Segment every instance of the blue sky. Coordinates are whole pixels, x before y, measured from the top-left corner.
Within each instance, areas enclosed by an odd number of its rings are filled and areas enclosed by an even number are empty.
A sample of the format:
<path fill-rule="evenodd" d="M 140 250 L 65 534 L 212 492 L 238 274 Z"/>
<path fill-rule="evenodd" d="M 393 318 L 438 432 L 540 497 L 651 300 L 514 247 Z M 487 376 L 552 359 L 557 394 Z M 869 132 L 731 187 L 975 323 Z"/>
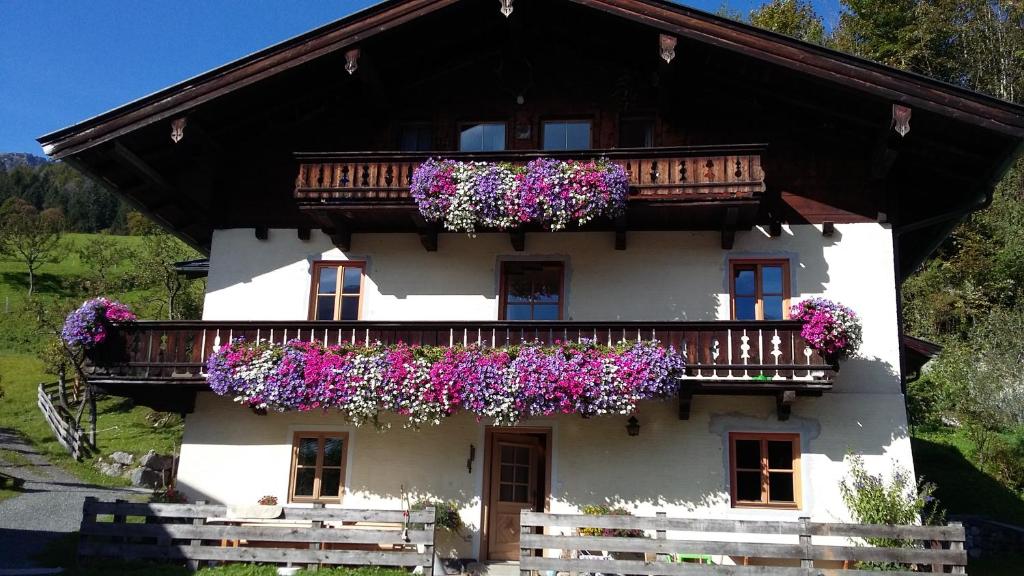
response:
<path fill-rule="evenodd" d="M 94 0 L 85 1 L 51 0 L 0 0 L 0 152 L 42 153 L 34 138 L 100 113 L 197 74 L 373 4 L 375 0 L 296 1 L 276 0 Z M 838 0 L 813 0 L 828 26 L 838 19 Z M 713 12 L 722 6 L 723 0 L 688 0 L 683 3 Z M 729 8 L 746 13 L 761 0 L 727 0 Z"/>

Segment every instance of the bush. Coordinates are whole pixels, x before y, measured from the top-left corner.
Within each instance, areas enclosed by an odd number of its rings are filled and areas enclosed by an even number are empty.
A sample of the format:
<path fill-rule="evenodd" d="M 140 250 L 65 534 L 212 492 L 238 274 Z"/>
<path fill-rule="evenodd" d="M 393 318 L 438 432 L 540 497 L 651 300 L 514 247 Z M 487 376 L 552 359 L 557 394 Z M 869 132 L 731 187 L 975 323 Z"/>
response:
<path fill-rule="evenodd" d="M 579 528 L 580 535 L 589 536 L 620 537 L 639 537 L 643 536 L 643 531 L 638 529 L 586 528 Z M 620 507 L 613 508 L 606 505 L 586 505 L 581 509 L 585 515 L 623 515 L 628 516 L 632 514 L 629 511 Z"/>
<path fill-rule="evenodd" d="M 993 434 L 988 443 L 986 458 L 986 467 L 1004 486 L 1019 493 L 1024 492 L 1024 425 L 1020 425 L 1007 432 Z"/>
<path fill-rule="evenodd" d="M 411 509 L 416 510 L 422 510 L 428 507 L 435 507 L 435 526 L 449 531 L 456 534 L 460 533 L 463 526 L 457 503 L 449 501 L 444 501 L 433 499 L 421 499 L 411 505 Z"/>

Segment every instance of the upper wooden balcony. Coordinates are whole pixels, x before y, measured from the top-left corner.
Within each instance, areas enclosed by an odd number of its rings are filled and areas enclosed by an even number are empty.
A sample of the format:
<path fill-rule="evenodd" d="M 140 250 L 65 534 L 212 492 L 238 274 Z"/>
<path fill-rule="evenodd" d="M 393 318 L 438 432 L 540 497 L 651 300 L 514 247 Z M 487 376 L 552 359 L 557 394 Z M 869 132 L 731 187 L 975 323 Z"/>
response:
<path fill-rule="evenodd" d="M 505 162 L 520 166 L 539 157 L 586 160 L 604 158 L 623 166 L 629 175 L 630 191 L 626 215 L 614 222 L 595 222 L 586 226 L 587 230 L 723 230 L 723 234 L 752 227 L 765 191 L 765 177 L 761 161 L 766 145 L 747 145 L 558 151 L 510 151 L 483 153 L 446 152 L 373 152 L 299 153 L 294 197 L 300 208 L 313 213 L 325 228 L 335 228 L 346 233 L 356 232 L 425 231 L 429 226 L 418 217 L 409 187 L 415 168 L 428 158 Z"/>
<path fill-rule="evenodd" d="M 655 341 L 678 350 L 685 356 L 686 374 L 679 384 L 684 399 L 695 393 L 775 394 L 790 400 L 797 394 L 818 394 L 831 388 L 837 367 L 807 346 L 800 334 L 801 321 L 620 322 L 537 321 L 367 321 L 345 322 L 293 321 L 143 321 L 132 324 L 117 326 L 108 343 L 91 356 L 85 368 L 89 380 L 114 394 L 139 397 L 165 395 L 170 387 L 193 391 L 205 387 L 205 365 L 210 355 L 221 346 L 238 338 L 284 343 L 295 339 L 320 341 L 332 346 L 343 342 L 450 346 L 471 345 L 494 347 L 532 342 L 550 343 L 590 339 L 609 345 L 621 341 Z"/>

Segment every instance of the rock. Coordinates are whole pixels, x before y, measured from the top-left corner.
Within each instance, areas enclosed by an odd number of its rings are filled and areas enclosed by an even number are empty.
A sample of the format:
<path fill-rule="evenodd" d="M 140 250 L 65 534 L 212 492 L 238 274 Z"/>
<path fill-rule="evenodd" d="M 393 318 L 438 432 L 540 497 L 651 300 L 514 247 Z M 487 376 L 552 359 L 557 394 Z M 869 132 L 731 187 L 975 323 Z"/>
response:
<path fill-rule="evenodd" d="M 110 454 L 110 459 L 114 462 L 119 464 L 123 466 L 127 466 L 132 464 L 133 459 L 133 455 L 122 451 L 118 451 Z"/>
<path fill-rule="evenodd" d="M 150 488 L 154 489 L 163 487 L 163 474 L 159 472 L 151 470 L 147 468 L 140 467 L 132 470 L 130 478 L 132 486 Z"/>
<path fill-rule="evenodd" d="M 98 467 L 101 473 L 107 476 L 114 477 L 119 477 L 123 475 L 125 471 L 125 467 L 115 462 L 109 463 L 105 463 L 101 462 Z"/>
<path fill-rule="evenodd" d="M 168 455 L 161 455 L 150 449 L 144 456 L 142 456 L 139 462 L 140 466 L 153 470 L 160 471 L 170 470 L 173 466 L 174 458 Z"/>

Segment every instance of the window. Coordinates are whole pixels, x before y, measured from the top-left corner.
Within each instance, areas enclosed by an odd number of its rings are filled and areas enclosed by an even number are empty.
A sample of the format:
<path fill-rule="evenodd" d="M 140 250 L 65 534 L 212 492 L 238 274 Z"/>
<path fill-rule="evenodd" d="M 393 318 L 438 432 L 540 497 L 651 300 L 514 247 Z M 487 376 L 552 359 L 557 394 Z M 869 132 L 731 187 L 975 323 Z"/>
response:
<path fill-rule="evenodd" d="M 499 151 L 505 150 L 506 142 L 506 128 L 505 123 L 476 123 L 462 126 L 460 134 L 459 151 L 474 152 Z"/>
<path fill-rule="evenodd" d="M 295 432 L 293 444 L 289 501 L 294 502 L 315 502 L 340 503 L 343 495 L 348 439 L 347 433 L 337 432 L 320 433 L 316 432 Z"/>
<path fill-rule="evenodd" d="M 732 503 L 733 507 L 754 506 L 800 508 L 800 455 L 799 434 L 750 434 L 732 433 L 730 437 L 730 474 Z"/>
<path fill-rule="evenodd" d="M 789 283 L 788 262 L 783 260 L 759 260 L 755 261 L 731 261 L 731 282 L 732 318 L 736 320 L 780 320 L 788 317 Z"/>
<path fill-rule="evenodd" d="M 646 117 L 634 117 L 630 118 L 621 118 L 619 126 L 619 147 L 626 148 L 645 148 L 654 146 L 654 122 L 652 118 Z"/>
<path fill-rule="evenodd" d="M 591 125 L 589 121 L 548 121 L 543 123 L 542 145 L 544 150 L 579 150 L 591 148 Z"/>
<path fill-rule="evenodd" d="M 401 126 L 399 136 L 399 150 L 411 152 L 420 151 L 431 151 L 433 148 L 433 136 L 430 124 L 422 123 L 414 123 Z"/>
<path fill-rule="evenodd" d="M 364 263 L 351 261 L 335 262 L 314 262 L 309 316 L 311 320 L 359 320 L 361 297 L 361 292 Z"/>
<path fill-rule="evenodd" d="M 502 267 L 500 304 L 500 320 L 558 320 L 562 318 L 564 266 L 562 262 L 503 262 Z"/>

